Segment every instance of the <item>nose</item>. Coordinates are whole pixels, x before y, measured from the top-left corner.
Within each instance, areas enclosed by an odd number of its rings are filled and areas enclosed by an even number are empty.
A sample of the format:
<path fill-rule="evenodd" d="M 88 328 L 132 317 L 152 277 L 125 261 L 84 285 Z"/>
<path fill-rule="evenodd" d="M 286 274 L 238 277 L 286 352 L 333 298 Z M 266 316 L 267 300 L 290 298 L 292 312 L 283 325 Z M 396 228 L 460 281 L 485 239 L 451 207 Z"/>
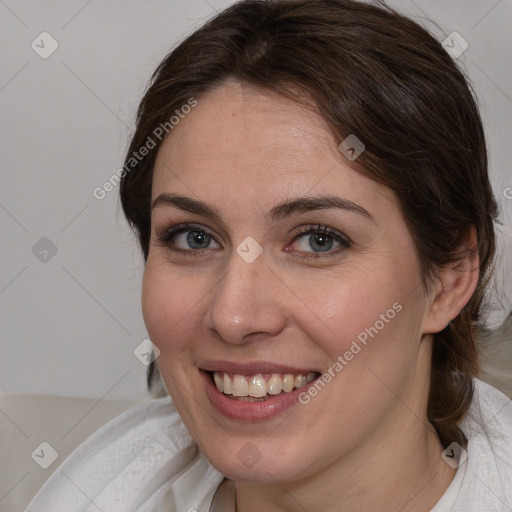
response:
<path fill-rule="evenodd" d="M 225 275 L 215 287 L 205 317 L 205 324 L 208 329 L 225 342 L 239 345 L 247 343 L 251 340 L 270 338 L 279 334 L 286 326 L 287 317 L 284 302 L 285 295 L 282 282 L 276 278 L 274 271 L 269 268 L 262 255 L 250 264 L 245 261 L 234 251 Z"/>

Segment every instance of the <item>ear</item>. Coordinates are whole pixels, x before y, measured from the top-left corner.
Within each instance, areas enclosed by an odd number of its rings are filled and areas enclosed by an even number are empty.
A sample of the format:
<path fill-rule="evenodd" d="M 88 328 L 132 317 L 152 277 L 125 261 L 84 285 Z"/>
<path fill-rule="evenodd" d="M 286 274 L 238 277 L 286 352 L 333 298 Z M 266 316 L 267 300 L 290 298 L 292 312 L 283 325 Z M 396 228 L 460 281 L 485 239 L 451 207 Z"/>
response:
<path fill-rule="evenodd" d="M 460 252 L 466 252 L 459 262 L 441 269 L 438 280 L 431 293 L 429 300 L 429 307 L 424 318 L 423 327 L 423 333 L 434 333 L 442 331 L 460 312 L 469 301 L 477 286 L 479 275 L 479 258 L 477 248 L 476 228 L 472 226 L 468 232 Z"/>

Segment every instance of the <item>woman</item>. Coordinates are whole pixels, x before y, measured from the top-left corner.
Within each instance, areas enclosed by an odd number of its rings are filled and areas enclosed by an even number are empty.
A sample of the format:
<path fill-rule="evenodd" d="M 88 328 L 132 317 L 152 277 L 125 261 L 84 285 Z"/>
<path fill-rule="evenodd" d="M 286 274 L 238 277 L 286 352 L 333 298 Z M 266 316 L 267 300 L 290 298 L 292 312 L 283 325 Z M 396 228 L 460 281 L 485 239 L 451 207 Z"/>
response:
<path fill-rule="evenodd" d="M 512 510 L 511 479 L 512 405 L 507 397 L 479 380 L 476 335 L 495 248 L 493 222 L 498 214 L 487 174 L 486 148 L 479 112 L 466 80 L 439 42 L 416 24 L 388 8 L 347 0 L 248 1 L 239 2 L 216 16 L 174 49 L 161 63 L 139 107 L 136 130 L 127 153 L 121 185 L 122 207 L 139 240 L 145 260 L 142 303 L 145 324 L 159 355 L 158 365 L 169 396 L 144 404 L 114 420 L 82 445 L 33 501 L 28 510 L 55 510 L 64 503 L 67 510 L 332 511 L 443 511 Z"/>

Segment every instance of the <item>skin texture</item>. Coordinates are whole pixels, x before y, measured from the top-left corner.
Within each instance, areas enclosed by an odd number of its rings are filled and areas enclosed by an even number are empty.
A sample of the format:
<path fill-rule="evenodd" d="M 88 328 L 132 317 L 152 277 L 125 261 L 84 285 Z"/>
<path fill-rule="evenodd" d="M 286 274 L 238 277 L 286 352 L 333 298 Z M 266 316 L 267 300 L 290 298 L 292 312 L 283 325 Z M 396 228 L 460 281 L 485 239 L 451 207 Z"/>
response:
<path fill-rule="evenodd" d="M 143 280 L 143 315 L 152 341 L 160 348 L 159 364 L 165 384 L 190 433 L 214 467 L 237 483 L 237 507 L 240 512 L 299 510 L 350 511 L 429 511 L 452 481 L 455 472 L 440 458 L 443 448 L 426 417 L 432 334 L 444 328 L 468 301 L 476 285 L 475 262 L 468 261 L 458 269 L 446 269 L 428 292 L 421 283 L 420 269 L 413 241 L 393 192 L 352 169 L 319 114 L 269 92 L 229 82 L 198 98 L 198 105 L 176 126 L 160 148 L 154 171 L 153 200 L 163 193 L 181 194 L 209 204 L 219 212 L 222 222 L 162 204 L 153 209 L 151 243 Z M 379 320 L 397 302 L 402 308 L 307 405 L 297 404 L 274 418 L 253 422 L 225 418 L 209 401 L 198 368 L 209 358 L 240 362 L 262 360 L 326 372 L 360 334 Z M 352 201 L 367 210 L 372 218 L 350 211 L 327 209 L 298 213 L 269 224 L 263 215 L 277 203 L 298 197 L 332 195 Z M 202 225 L 213 233 L 204 250 L 187 244 L 187 232 L 164 244 L 157 235 L 185 221 Z M 332 248 L 316 259 L 307 257 L 320 251 L 311 234 L 297 236 L 301 227 L 328 226 L 352 240 L 350 247 L 343 247 L 332 238 Z M 254 262 L 248 264 L 235 250 L 250 235 L 264 250 Z M 262 457 L 253 467 L 246 467 L 236 455 L 250 441 Z M 172 247 L 190 251 L 179 255 Z"/>

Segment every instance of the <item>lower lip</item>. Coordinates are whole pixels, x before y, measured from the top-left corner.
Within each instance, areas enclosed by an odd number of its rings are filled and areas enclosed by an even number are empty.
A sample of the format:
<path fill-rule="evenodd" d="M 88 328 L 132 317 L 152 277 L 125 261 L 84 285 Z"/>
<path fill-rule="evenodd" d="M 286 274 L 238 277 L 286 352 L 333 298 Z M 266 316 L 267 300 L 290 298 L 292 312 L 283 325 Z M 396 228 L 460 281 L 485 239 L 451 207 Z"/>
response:
<path fill-rule="evenodd" d="M 206 393 L 209 400 L 216 409 L 225 416 L 232 419 L 251 421 L 263 420 L 275 417 L 298 402 L 298 398 L 301 393 L 307 390 L 310 385 L 314 384 L 315 380 L 303 387 L 281 395 L 277 395 L 262 402 L 250 402 L 228 398 L 227 396 L 220 392 L 212 381 L 210 375 L 206 372 L 200 371 L 206 382 Z"/>

